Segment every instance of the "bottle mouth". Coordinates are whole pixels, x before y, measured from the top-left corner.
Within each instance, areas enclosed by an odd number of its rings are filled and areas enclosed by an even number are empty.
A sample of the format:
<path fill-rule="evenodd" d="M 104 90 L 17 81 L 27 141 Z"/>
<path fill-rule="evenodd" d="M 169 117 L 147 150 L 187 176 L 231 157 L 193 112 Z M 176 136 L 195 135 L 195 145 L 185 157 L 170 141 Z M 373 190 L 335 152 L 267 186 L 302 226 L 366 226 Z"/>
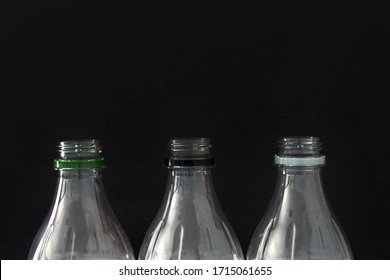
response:
<path fill-rule="evenodd" d="M 170 139 L 167 146 L 169 151 L 169 156 L 165 160 L 165 165 L 169 168 L 187 168 L 206 167 L 210 168 L 215 166 L 215 161 L 210 151 L 211 149 L 210 139 L 206 138 L 177 138 L 175 139 Z"/>
<path fill-rule="evenodd" d="M 275 157 L 275 164 L 281 165 L 300 166 L 306 166 L 325 165 L 325 156 L 321 155 L 320 151 L 322 145 L 319 137 L 305 136 L 296 136 L 294 137 L 283 137 L 278 140 L 279 152 Z"/>
<path fill-rule="evenodd" d="M 78 169 L 85 168 L 101 168 L 105 167 L 105 161 L 101 154 L 101 147 L 99 141 L 94 139 L 89 139 L 85 140 L 79 140 L 61 141 L 58 146 L 59 148 L 60 158 L 54 161 L 54 165 L 55 169 L 70 169 L 74 168 Z"/>
<path fill-rule="evenodd" d="M 210 151 L 211 147 L 210 140 L 207 138 L 179 138 L 177 139 L 170 139 L 168 143 L 168 148 L 170 155 L 177 158 L 181 157 L 185 158 L 198 157 L 206 157 L 210 155 Z"/>
<path fill-rule="evenodd" d="M 78 140 L 62 141 L 58 144 L 60 156 L 62 159 L 92 159 L 101 157 L 101 147 L 99 141 L 94 139 L 90 139 L 86 140 Z"/>

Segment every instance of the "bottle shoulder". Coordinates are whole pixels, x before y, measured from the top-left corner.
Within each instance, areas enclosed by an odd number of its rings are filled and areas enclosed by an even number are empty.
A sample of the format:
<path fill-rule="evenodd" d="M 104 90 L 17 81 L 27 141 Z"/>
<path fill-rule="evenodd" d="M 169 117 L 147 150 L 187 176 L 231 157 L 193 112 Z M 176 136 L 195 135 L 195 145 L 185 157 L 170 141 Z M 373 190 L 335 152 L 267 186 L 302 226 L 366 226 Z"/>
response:
<path fill-rule="evenodd" d="M 36 237 L 30 251 L 29 259 L 134 259 L 134 253 L 126 235 L 118 222 L 110 218 L 100 219 L 75 214 L 77 215 L 64 215 L 56 219 L 50 220 L 43 224 Z"/>
<path fill-rule="evenodd" d="M 218 225 L 215 223 L 190 221 L 184 222 L 179 221 L 175 222 L 167 222 L 162 220 L 153 224 L 146 236 L 141 248 L 140 259 L 243 259 L 242 251 L 237 239 L 229 224 L 222 220 L 218 221 Z"/>

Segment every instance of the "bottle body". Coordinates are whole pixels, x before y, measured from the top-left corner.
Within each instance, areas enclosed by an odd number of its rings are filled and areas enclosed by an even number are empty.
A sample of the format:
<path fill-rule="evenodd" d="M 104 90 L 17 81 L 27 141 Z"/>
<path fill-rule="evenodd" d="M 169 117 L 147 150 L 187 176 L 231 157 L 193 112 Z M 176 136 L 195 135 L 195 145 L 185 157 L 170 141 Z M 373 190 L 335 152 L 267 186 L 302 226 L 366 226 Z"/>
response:
<path fill-rule="evenodd" d="M 242 259 L 243 255 L 237 238 L 228 221 L 223 213 L 215 194 L 211 173 L 211 168 L 206 165 L 201 166 L 177 166 L 169 169 L 168 183 L 165 197 L 158 213 L 148 231 L 141 247 L 139 259 L 163 259 L 167 260 L 172 259 L 186 260 L 207 259 Z M 193 157 L 190 161 L 194 161 Z"/>
<path fill-rule="evenodd" d="M 34 259 L 39 260 L 48 259 L 65 259 L 69 260 L 86 259 L 134 259 L 133 251 L 125 233 L 116 218 L 105 195 L 101 173 L 101 168 L 64 168 L 59 171 L 59 176 L 55 198 L 50 211 L 45 221 L 41 227 L 34 241 L 29 254 L 28 259 Z"/>
<path fill-rule="evenodd" d="M 324 158 L 318 155 L 311 157 L 304 155 L 300 157 L 284 157 L 278 161 L 278 177 L 274 195 L 266 212 L 259 224 L 254 234 L 248 250 L 247 259 L 351 259 L 352 257 L 347 241 L 328 204 L 322 187 L 321 174 L 321 167 L 324 163 Z"/>

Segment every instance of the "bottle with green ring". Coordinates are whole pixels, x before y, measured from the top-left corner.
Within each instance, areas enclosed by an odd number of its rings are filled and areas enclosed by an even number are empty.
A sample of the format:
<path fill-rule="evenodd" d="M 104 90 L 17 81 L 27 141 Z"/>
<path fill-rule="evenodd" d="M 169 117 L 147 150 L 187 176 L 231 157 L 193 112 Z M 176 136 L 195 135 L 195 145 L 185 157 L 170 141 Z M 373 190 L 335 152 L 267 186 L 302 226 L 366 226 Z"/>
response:
<path fill-rule="evenodd" d="M 113 213 L 104 191 L 101 171 L 105 166 L 105 161 L 101 154 L 101 148 L 98 140 L 77 140 L 73 141 L 64 141 L 59 143 L 60 158 L 54 161 L 54 168 L 60 172 L 55 197 L 48 215 L 36 236 L 29 253 L 28 259 L 41 260 L 47 260 L 60 259 L 64 260 L 97 259 L 134 259 L 133 250 L 123 229 Z"/>

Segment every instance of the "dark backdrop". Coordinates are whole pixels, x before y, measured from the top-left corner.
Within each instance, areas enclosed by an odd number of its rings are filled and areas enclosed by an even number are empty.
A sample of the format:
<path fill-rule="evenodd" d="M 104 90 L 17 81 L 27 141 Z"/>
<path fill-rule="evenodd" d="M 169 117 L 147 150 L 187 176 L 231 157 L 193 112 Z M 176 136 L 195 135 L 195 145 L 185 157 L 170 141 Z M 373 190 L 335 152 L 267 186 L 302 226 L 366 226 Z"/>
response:
<path fill-rule="evenodd" d="M 321 137 L 328 165 L 323 170 L 325 188 L 329 201 L 349 240 L 356 259 L 390 259 L 389 224 L 389 103 L 387 98 L 390 88 L 390 36 L 389 13 L 384 4 L 372 1 L 285 1 L 167 1 L 129 0 L 100 2 L 99 1 L 0 1 L 0 145 L 1 259 L 25 259 L 35 234 L 47 213 L 54 194 L 57 174 L 52 167 L 58 141 L 81 138 L 96 138 L 101 140 L 108 167 L 104 172 L 105 187 L 112 206 L 137 253 L 145 233 L 159 206 L 165 189 L 167 172 L 163 167 L 167 139 L 174 137 L 211 137 L 218 165 L 214 173 L 216 193 L 246 252 L 251 237 L 268 204 L 275 184 L 276 170 L 273 161 L 278 137 L 288 135 L 313 135 Z"/>

